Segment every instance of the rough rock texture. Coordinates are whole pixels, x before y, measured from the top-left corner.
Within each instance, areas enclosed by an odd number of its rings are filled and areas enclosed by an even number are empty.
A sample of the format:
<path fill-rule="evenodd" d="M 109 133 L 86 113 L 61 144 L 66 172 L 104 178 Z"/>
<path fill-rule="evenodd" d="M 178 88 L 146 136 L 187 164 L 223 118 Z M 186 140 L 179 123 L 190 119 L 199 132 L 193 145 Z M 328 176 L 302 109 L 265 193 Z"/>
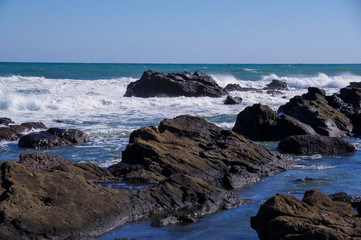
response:
<path fill-rule="evenodd" d="M 130 195 L 129 191 L 118 191 L 113 189 L 97 186 L 86 180 L 79 171 L 86 172 L 75 166 L 66 166 L 70 169 L 68 172 L 56 170 L 46 171 L 27 168 L 18 163 L 6 162 L 0 162 L 0 181 L 1 185 L 0 192 L 0 239 L 91 239 L 99 235 L 99 232 L 103 232 L 114 227 L 114 220 L 119 214 L 125 216 L 123 206 L 130 202 Z M 76 170 L 74 175 L 71 170 Z"/>
<path fill-rule="evenodd" d="M 315 88 L 309 88 L 307 93 L 301 96 L 296 96 L 287 103 L 279 108 L 278 112 L 291 116 L 306 124 L 310 125 L 318 134 L 328 136 L 335 137 L 346 136 L 351 134 L 352 130 L 352 125 L 347 117 L 343 114 L 339 112 L 334 108 L 329 105 L 327 99 L 326 101 L 325 93 L 323 90 Z"/>
<path fill-rule="evenodd" d="M 12 119 L 4 118 L 3 117 L 5 127 L 0 127 L 0 141 L 16 141 L 24 135 L 24 132 L 28 132 L 29 131 L 39 129 L 37 130 L 47 129 L 45 125 L 43 123 L 39 122 L 31 122 L 23 123 L 20 125 L 9 125 L 7 124 L 14 123 L 10 120 Z"/>
<path fill-rule="evenodd" d="M 71 161 L 55 156 L 43 153 L 34 153 L 30 154 L 21 154 L 20 157 L 19 163 L 26 167 L 36 169 L 50 169 L 54 167 L 65 165 L 73 165 L 76 163 Z"/>
<path fill-rule="evenodd" d="M 197 71 L 193 74 L 187 72 L 175 73 L 161 73 L 150 70 L 143 73 L 142 77 L 138 80 L 129 84 L 124 96 L 129 97 L 133 96 L 140 97 L 157 97 L 161 96 L 174 97 L 180 96 L 193 97 L 205 96 L 212 97 L 220 97 L 226 95 L 227 91 L 220 87 L 212 77 L 204 73 Z"/>
<path fill-rule="evenodd" d="M 278 239 L 291 240 L 340 239 L 361 239 L 361 220 L 353 210 L 350 204 L 334 201 L 327 196 L 316 190 L 306 191 L 302 201 L 294 197 L 281 194 L 278 194 L 266 201 L 260 208 L 256 216 L 251 218 L 251 227 L 257 231 L 258 235 L 261 240 L 280 240 Z"/>
<path fill-rule="evenodd" d="M 286 115 L 282 115 L 280 116 L 270 108 L 268 106 L 260 104 L 254 104 L 253 106 L 245 108 L 243 111 L 238 114 L 237 119 L 235 125 L 232 130 L 253 140 L 262 141 L 278 141 L 287 136 L 295 135 L 299 135 L 316 134 L 314 130 L 309 126 L 300 122 L 296 119 Z"/>
<path fill-rule="evenodd" d="M 10 118 L 2 117 L 0 119 L 0 125 L 6 125 L 6 126 L 10 124 L 10 123 L 14 123 Z"/>
<path fill-rule="evenodd" d="M 352 144 L 340 137 L 331 137 L 316 135 L 300 135 L 296 136 L 290 136 L 285 138 L 280 141 L 278 145 L 278 149 L 282 150 L 283 152 L 303 155 L 304 154 L 344 154 L 351 153 L 355 152 L 355 148 Z"/>
<path fill-rule="evenodd" d="M 265 89 L 280 90 L 288 90 L 288 87 L 286 82 L 283 82 L 279 80 L 273 79 L 271 83 L 267 84 L 267 85 Z"/>
<path fill-rule="evenodd" d="M 201 118 L 186 115 L 177 117 L 173 119 L 166 119 L 161 122 L 158 128 L 154 127 L 150 128 L 142 128 L 133 132 L 130 136 L 129 144 L 123 152 L 122 157 L 123 162 L 108 169 L 114 174 L 127 179 L 131 174 L 135 174 L 140 177 L 145 176 L 144 182 L 148 182 L 148 175 L 156 176 L 152 179 L 163 179 L 177 173 L 183 173 L 202 180 L 216 187 L 237 188 L 241 187 L 245 184 L 259 180 L 261 177 L 268 176 L 288 168 L 291 163 L 278 153 L 270 151 L 249 141 L 243 137 L 231 131 L 223 130 L 215 125 L 208 122 Z M 135 166 L 132 169 L 129 165 Z"/>
<path fill-rule="evenodd" d="M 31 133 L 22 137 L 19 141 L 18 146 L 21 148 L 46 149 L 54 148 L 61 146 L 72 145 L 89 141 L 85 133 L 79 130 L 73 129 L 67 129 L 51 128 L 46 131 L 37 132 Z"/>
<path fill-rule="evenodd" d="M 260 89 L 254 88 L 242 87 L 238 84 L 227 84 L 225 88 L 223 88 L 227 91 L 240 91 L 244 92 L 245 91 L 249 91 L 262 92 L 262 90 Z"/>
<path fill-rule="evenodd" d="M 229 95 L 228 95 L 224 102 L 224 104 L 229 105 L 236 104 L 240 104 L 242 102 L 242 98 L 240 97 L 233 97 Z"/>

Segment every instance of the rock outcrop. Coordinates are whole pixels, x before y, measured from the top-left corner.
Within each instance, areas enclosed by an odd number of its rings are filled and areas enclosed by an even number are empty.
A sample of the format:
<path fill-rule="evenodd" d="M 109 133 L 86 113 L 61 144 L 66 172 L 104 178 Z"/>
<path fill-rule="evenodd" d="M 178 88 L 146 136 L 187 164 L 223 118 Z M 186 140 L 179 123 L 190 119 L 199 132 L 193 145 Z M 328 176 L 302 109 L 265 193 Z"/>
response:
<path fill-rule="evenodd" d="M 262 90 L 257 88 L 243 87 L 242 87 L 238 84 L 227 84 L 225 88 L 224 88 L 225 90 L 230 92 L 231 91 L 239 91 L 243 92 L 250 91 L 258 92 L 262 92 Z"/>
<path fill-rule="evenodd" d="M 264 89 L 269 90 L 288 90 L 288 87 L 286 82 L 283 82 L 279 80 L 273 79 L 271 83 L 267 84 L 266 88 Z"/>
<path fill-rule="evenodd" d="M 278 114 L 266 105 L 258 104 L 253 104 L 255 105 L 246 108 L 238 114 L 237 119 L 235 125 L 232 130 L 253 140 L 260 141 L 278 141 L 288 136 L 295 135 L 299 135 L 316 134 L 314 130 L 309 126 L 300 122 L 296 119 L 289 116 L 285 115 L 278 116 Z"/>
<path fill-rule="evenodd" d="M 21 148 L 45 149 L 49 149 L 58 147 L 62 146 L 71 145 L 87 142 L 89 141 L 85 133 L 82 131 L 74 129 L 68 129 L 50 128 L 46 131 L 34 132 L 24 136 L 19 140 L 18 145 Z"/>
<path fill-rule="evenodd" d="M 125 179 L 134 179 L 135 174 L 141 182 L 144 175 L 143 182 L 149 182 L 149 178 L 161 180 L 177 173 L 183 173 L 206 182 L 211 185 L 221 188 L 238 188 L 248 183 L 256 181 L 262 177 L 271 175 L 289 168 L 291 164 L 287 159 L 275 152 L 271 152 L 265 148 L 253 143 L 241 136 L 231 131 L 223 130 L 215 125 L 208 122 L 201 118 L 186 115 L 170 119 L 163 120 L 158 127 L 146 128 L 142 128 L 133 132 L 130 136 L 129 144 L 123 152 L 122 157 L 122 162 L 108 169 L 114 174 Z"/>
<path fill-rule="evenodd" d="M 308 93 L 301 96 L 296 96 L 293 98 L 286 104 L 280 107 L 278 111 L 279 113 L 283 113 L 290 116 L 295 118 L 304 123 L 311 126 L 318 134 L 333 137 L 339 137 L 344 136 L 351 135 L 352 129 L 352 125 L 349 120 L 345 115 L 329 105 L 323 90 L 316 88 L 308 88 Z"/>
<path fill-rule="evenodd" d="M 228 95 L 224 102 L 224 104 L 229 105 L 236 104 L 240 104 L 242 102 L 242 98 L 240 97 L 233 97 L 229 95 Z"/>
<path fill-rule="evenodd" d="M 162 73 L 149 70 L 143 73 L 142 77 L 138 80 L 129 84 L 124 97 L 131 97 L 131 96 L 147 98 L 148 97 L 160 97 L 164 96 L 169 97 L 176 97 L 180 96 L 193 97 L 199 97 L 203 96 L 214 97 L 220 97 L 226 95 L 227 91 L 220 87 L 212 77 L 204 73 L 197 71 L 193 74 L 187 72 L 175 73 Z"/>
<path fill-rule="evenodd" d="M 340 137 L 332 137 L 316 135 L 300 135 L 296 136 L 290 136 L 283 139 L 279 142 L 278 147 L 282 152 L 297 154 L 301 155 L 306 154 L 323 154 L 338 155 L 347 154 L 355 152 L 355 148 L 352 144 Z"/>
<path fill-rule="evenodd" d="M 23 123 L 20 125 L 14 125 L 10 123 L 14 123 L 11 119 L 7 118 L 1 118 L 1 124 L 5 126 L 4 127 L 0 127 L 0 141 L 16 141 L 23 136 L 25 132 L 28 132 L 32 130 L 40 130 L 47 129 L 47 128 L 43 123 L 39 122 L 31 122 Z"/>
<path fill-rule="evenodd" d="M 326 239 L 360 239 L 361 233 L 361 218 L 355 213 L 350 204 L 333 200 L 327 196 L 316 190 L 305 191 L 302 201 L 294 197 L 282 194 L 278 194 L 266 201 L 260 208 L 256 216 L 251 218 L 251 227 L 257 231 L 258 235 L 261 240 L 296 239 L 303 240 Z"/>

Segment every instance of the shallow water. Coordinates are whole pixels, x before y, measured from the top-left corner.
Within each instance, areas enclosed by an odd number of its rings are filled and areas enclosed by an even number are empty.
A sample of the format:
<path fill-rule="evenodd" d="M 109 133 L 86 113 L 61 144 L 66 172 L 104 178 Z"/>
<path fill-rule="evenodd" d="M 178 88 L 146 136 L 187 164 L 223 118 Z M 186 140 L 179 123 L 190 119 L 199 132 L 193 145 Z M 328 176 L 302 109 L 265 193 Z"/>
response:
<path fill-rule="evenodd" d="M 233 64 L 213 65 L 171 64 L 43 64 L 21 63 L 0 63 L 0 105 L 1 117 L 10 117 L 18 124 L 29 121 L 43 121 L 48 127 L 75 128 L 85 131 L 92 142 L 76 146 L 41 151 L 50 154 L 57 155 L 76 162 L 92 162 L 105 167 L 121 161 L 121 152 L 126 147 L 130 133 L 137 128 L 158 125 L 161 120 L 184 114 L 201 116 L 221 127 L 229 129 L 233 127 L 237 114 L 246 107 L 256 103 L 268 105 L 275 110 L 295 95 L 306 93 L 306 87 L 315 86 L 324 88 L 328 94 L 338 92 L 339 88 L 347 86 L 351 81 L 361 82 L 361 65 L 237 65 Z M 359 148 L 354 155 L 337 157 L 316 155 L 299 157 L 288 155 L 297 165 L 293 169 L 265 179 L 237 192 L 243 198 L 253 199 L 253 203 L 247 204 L 235 209 L 225 211 L 207 216 L 196 223 L 184 226 L 169 226 L 161 228 L 151 227 L 150 222 L 132 223 L 111 232 L 99 239 L 111 239 L 121 237 L 144 239 L 257 239 L 257 233 L 250 228 L 249 219 L 256 214 L 260 205 L 268 198 L 278 193 L 290 194 L 301 199 L 305 190 L 317 189 L 327 194 L 343 191 L 349 194 L 360 194 L 361 166 L 360 150 L 361 140 L 354 138 L 349 138 Z M 142 72 L 149 69 L 158 71 L 173 72 L 200 70 L 212 75 L 222 87 L 229 83 L 237 83 L 244 87 L 257 87 L 262 88 L 274 78 L 287 82 L 290 90 L 274 96 L 268 94 L 264 91 L 260 93 L 250 92 L 231 92 L 231 95 L 243 97 L 243 102 L 239 105 L 223 105 L 224 98 L 211 98 L 207 97 L 193 98 L 180 97 L 174 98 L 123 98 L 127 85 L 141 76 Z M 19 154 L 36 151 L 18 149 L 16 142 L 0 142 L 0 148 L 5 149 L 0 154 L 0 160 L 18 161 Z M 271 149 L 276 149 L 277 142 L 261 143 Z M 315 178 L 315 181 L 305 182 L 295 181 L 307 177 Z"/>

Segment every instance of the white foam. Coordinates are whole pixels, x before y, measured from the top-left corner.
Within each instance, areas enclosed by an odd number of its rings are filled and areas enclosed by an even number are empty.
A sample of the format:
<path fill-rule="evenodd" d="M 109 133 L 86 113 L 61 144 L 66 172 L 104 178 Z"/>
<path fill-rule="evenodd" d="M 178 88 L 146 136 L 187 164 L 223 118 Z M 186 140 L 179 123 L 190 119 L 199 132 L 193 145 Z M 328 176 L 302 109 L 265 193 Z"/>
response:
<path fill-rule="evenodd" d="M 304 165 L 293 165 L 293 169 L 304 170 L 323 170 L 336 168 L 336 166 L 328 165 L 312 165 L 308 166 Z"/>

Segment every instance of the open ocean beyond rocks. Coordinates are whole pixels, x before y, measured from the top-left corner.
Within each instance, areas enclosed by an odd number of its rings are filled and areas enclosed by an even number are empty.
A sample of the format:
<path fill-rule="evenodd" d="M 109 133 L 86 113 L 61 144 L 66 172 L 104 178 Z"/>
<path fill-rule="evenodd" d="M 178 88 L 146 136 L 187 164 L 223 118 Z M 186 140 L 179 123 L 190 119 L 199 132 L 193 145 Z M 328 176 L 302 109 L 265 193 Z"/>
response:
<path fill-rule="evenodd" d="M 75 128 L 86 132 L 91 141 L 85 144 L 41 151 L 77 162 L 93 162 L 105 168 L 121 160 L 121 153 L 128 143 L 130 133 L 135 129 L 156 125 L 165 118 L 171 118 L 185 114 L 199 116 L 225 129 L 231 129 L 234 125 L 238 113 L 248 106 L 258 103 L 270 106 L 274 110 L 286 103 L 294 96 L 304 94 L 310 86 L 323 88 L 328 95 L 337 92 L 351 82 L 361 82 L 361 64 L 278 64 L 274 65 L 268 64 L 89 64 L 67 63 L 0 63 L 0 103 L 1 117 L 9 117 L 18 124 L 31 121 L 41 121 L 48 127 Z M 141 239 L 258 239 L 256 231 L 250 228 L 250 217 L 256 215 L 260 205 L 267 199 L 277 193 L 285 193 L 301 199 L 306 190 L 317 189 L 326 194 L 340 192 L 361 195 L 361 140 L 357 138 L 346 138 L 358 149 L 352 156 L 298 156 L 286 155 L 296 163 L 293 169 L 265 179 L 236 192 L 239 196 L 254 201 L 237 208 L 206 216 L 198 222 L 184 226 L 168 226 L 160 228 L 152 227 L 149 221 L 127 224 L 98 239 L 114 239 L 118 237 Z M 290 90 L 279 94 L 271 95 L 263 92 L 231 92 L 229 95 L 243 97 L 242 105 L 223 105 L 224 98 L 197 97 L 151 98 L 123 97 L 129 83 L 140 78 L 143 72 L 149 69 L 161 72 L 178 72 L 187 71 L 192 73 L 197 70 L 210 74 L 222 88 L 231 83 L 237 83 L 244 87 L 263 88 L 274 79 L 286 82 Z M 0 161 L 18 161 L 20 154 L 36 152 L 33 150 L 25 150 L 17 148 L 17 142 L 1 142 L 0 147 L 5 150 L 0 153 Z M 264 142 L 260 144 L 276 151 L 277 142 Z M 296 181 L 307 177 L 315 178 L 315 181 Z"/>

